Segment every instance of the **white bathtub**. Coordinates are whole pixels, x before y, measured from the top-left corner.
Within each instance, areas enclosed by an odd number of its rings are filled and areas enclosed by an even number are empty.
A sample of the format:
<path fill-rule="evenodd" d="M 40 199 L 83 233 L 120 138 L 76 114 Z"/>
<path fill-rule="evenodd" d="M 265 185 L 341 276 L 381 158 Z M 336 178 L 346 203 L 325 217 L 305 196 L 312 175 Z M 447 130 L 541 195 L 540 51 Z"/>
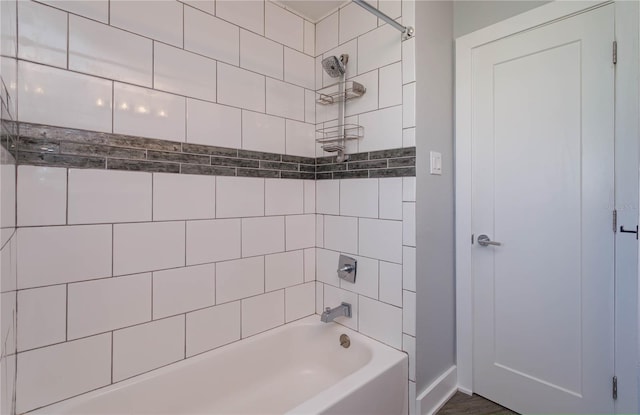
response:
<path fill-rule="evenodd" d="M 335 323 L 325 324 L 319 321 L 319 316 L 312 316 L 304 319 L 154 371 L 39 410 L 33 413 L 60 414 L 314 414 L 331 414 L 394 415 L 407 414 L 408 392 L 408 367 L 406 354 L 400 352 Z M 338 338 L 344 333 L 350 337 L 352 346 L 343 349 Z"/>

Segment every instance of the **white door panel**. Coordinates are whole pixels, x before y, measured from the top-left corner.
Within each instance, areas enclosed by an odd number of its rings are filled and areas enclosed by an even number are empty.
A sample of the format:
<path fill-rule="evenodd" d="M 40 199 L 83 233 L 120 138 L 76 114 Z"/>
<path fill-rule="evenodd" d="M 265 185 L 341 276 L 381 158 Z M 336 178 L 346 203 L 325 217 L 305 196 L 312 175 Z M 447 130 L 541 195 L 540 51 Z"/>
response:
<path fill-rule="evenodd" d="M 477 48 L 473 55 L 473 116 L 472 139 L 473 168 L 472 225 L 475 235 L 486 234 L 503 245 L 484 247 L 475 244 L 473 251 L 474 313 L 474 391 L 520 412 L 550 413 L 565 412 L 612 412 L 611 379 L 613 372 L 613 289 L 614 235 L 611 228 L 614 184 L 613 98 L 614 76 L 611 55 L 613 36 L 613 6 L 609 5 Z"/>

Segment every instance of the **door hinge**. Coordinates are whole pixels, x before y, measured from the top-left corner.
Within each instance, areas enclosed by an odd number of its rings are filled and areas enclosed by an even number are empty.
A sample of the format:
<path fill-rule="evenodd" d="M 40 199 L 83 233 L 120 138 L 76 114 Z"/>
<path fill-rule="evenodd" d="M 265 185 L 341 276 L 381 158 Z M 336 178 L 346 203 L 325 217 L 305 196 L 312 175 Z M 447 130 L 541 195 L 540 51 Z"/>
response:
<path fill-rule="evenodd" d="M 613 220 L 612 218 L 613 232 L 616 233 L 617 231 L 617 210 L 614 209 L 613 212 Z"/>
<path fill-rule="evenodd" d="M 614 400 L 617 400 L 618 394 L 618 387 L 617 382 L 618 384 L 617 378 L 615 375 L 612 380 L 612 396 Z"/>
<path fill-rule="evenodd" d="M 613 49 L 612 58 L 613 64 L 617 64 L 617 41 L 613 41 Z"/>

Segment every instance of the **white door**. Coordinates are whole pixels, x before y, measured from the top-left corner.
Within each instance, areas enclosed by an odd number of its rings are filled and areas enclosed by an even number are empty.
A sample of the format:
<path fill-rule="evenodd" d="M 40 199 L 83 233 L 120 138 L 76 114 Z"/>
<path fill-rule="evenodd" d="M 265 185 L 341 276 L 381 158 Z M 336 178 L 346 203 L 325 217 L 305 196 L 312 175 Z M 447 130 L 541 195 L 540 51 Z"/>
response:
<path fill-rule="evenodd" d="M 472 187 L 472 227 L 475 238 L 472 253 L 474 303 L 473 386 L 475 392 L 521 413 L 612 413 L 614 409 L 612 394 L 614 324 L 614 234 L 611 226 L 614 195 L 614 69 L 612 59 L 612 46 L 614 38 L 614 5 L 608 5 L 484 45 L 473 52 Z M 478 237 L 483 234 L 502 245 L 480 246 Z"/>

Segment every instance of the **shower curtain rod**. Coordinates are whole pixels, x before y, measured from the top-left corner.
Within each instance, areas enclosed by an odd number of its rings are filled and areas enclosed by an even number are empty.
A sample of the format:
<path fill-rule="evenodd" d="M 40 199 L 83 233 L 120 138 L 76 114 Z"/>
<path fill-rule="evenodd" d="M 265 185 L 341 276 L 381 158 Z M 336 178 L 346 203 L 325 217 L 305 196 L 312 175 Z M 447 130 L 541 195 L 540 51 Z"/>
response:
<path fill-rule="evenodd" d="M 369 4 L 364 0 L 352 0 L 352 2 L 356 4 L 385 21 L 393 27 L 401 32 L 403 36 L 403 40 L 413 37 L 414 33 L 414 28 L 410 26 L 404 26 L 394 20 L 385 14 Z"/>

